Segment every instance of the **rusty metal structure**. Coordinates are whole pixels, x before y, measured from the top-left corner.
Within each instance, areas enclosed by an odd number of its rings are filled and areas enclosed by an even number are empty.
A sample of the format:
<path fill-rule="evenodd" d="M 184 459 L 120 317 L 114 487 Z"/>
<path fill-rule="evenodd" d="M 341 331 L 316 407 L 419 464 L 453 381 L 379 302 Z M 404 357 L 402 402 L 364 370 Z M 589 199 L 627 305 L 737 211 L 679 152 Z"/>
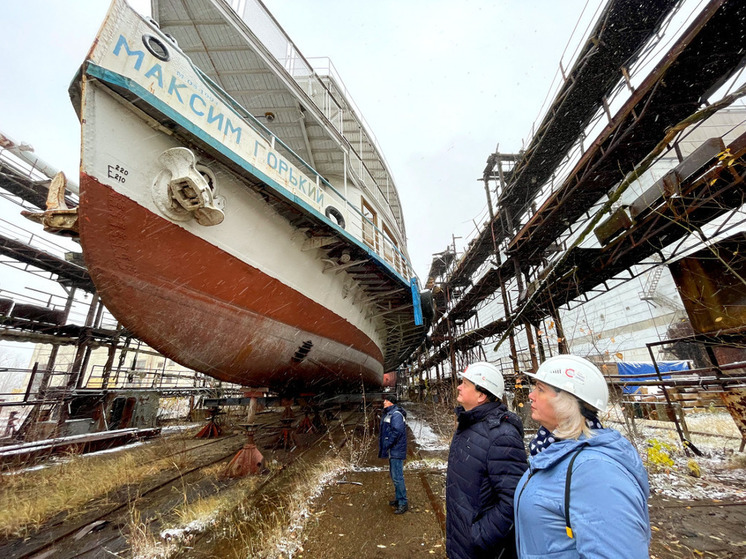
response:
<path fill-rule="evenodd" d="M 492 153 L 482 174 L 488 201 L 489 219 L 460 255 L 454 245 L 434 257 L 427 285 L 433 290 L 438 311 L 428 341 L 411 361 L 411 376 L 422 385 L 423 379 L 448 378 L 474 359 L 507 355 L 503 367 L 509 378 L 523 370 L 534 370 L 546 355 L 568 351 L 560 310 L 578 306 L 657 266 L 666 266 L 697 249 L 707 250 L 730 229 L 743 228 L 744 179 L 746 175 L 746 132 L 709 138 L 689 154 L 682 152 L 682 141 L 703 122 L 727 108 L 746 93 L 737 80 L 744 67 L 746 6 L 739 1 L 711 0 L 690 17 L 673 41 L 661 47 L 660 36 L 683 2 L 609 1 L 569 71 L 561 69 L 564 81 L 525 150 L 516 154 Z M 676 161 L 664 176 L 640 192 L 630 187 L 662 158 Z M 637 83 L 632 80 L 644 65 L 643 58 L 658 45 L 663 54 Z M 746 317 L 730 316 L 729 333 L 746 331 Z M 738 377 L 719 380 L 719 387 L 743 386 Z M 715 221 L 720 224 L 710 237 L 702 231 Z M 549 326 L 558 333 L 553 343 L 544 336 Z M 746 290 L 741 277 L 735 291 Z"/>

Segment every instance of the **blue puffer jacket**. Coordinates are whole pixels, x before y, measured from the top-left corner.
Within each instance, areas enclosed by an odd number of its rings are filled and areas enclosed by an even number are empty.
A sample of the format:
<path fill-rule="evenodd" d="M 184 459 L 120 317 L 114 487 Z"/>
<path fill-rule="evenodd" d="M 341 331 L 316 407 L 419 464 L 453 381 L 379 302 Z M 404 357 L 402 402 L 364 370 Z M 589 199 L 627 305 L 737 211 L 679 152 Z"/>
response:
<path fill-rule="evenodd" d="M 406 411 L 395 404 L 384 409 L 381 418 L 379 445 L 379 458 L 386 458 L 405 459 L 407 451 L 406 422 Z"/>
<path fill-rule="evenodd" d="M 520 419 L 508 410 L 503 403 L 483 403 L 467 412 L 461 407 L 456 408 L 458 424 L 450 446 L 446 485 L 446 546 L 449 559 L 508 558 L 514 557 L 513 500 L 516 484 L 527 467 L 527 459 L 523 439 L 523 428 Z"/>
<path fill-rule="evenodd" d="M 614 429 L 599 429 L 592 438 L 582 437 L 578 440 L 561 440 L 554 442 L 542 452 L 531 458 L 530 469 L 521 479 L 516 490 L 515 504 L 516 534 L 518 554 L 521 559 L 545 558 L 560 559 L 573 558 L 640 559 L 649 557 L 650 527 L 647 504 L 649 489 L 647 475 L 638 454 L 629 442 Z M 578 448 L 585 444 L 586 448 L 578 454 L 573 465 L 570 487 L 570 521 L 574 538 L 567 537 L 565 522 L 565 481 L 569 463 Z"/>

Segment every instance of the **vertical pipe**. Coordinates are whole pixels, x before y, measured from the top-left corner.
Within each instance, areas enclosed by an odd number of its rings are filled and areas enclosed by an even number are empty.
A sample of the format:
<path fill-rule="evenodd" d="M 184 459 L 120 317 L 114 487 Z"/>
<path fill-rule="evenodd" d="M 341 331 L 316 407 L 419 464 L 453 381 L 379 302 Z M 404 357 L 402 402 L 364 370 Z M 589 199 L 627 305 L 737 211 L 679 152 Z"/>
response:
<path fill-rule="evenodd" d="M 525 320 L 524 327 L 528 344 L 529 353 L 531 360 L 533 371 L 537 370 L 539 365 L 536 353 L 536 346 L 533 335 L 532 328 L 532 324 Z"/>
<path fill-rule="evenodd" d="M 109 381 L 119 339 L 122 328 L 121 324 L 117 323 L 115 334 L 112 339 L 108 349 L 107 360 L 103 368 L 101 384 L 103 390 L 108 388 Z"/>
<path fill-rule="evenodd" d="M 542 328 L 541 330 L 538 326 L 536 328 L 537 346 L 539 361 L 542 362 L 546 359 L 543 342 Z"/>
<path fill-rule="evenodd" d="M 28 402 L 32 389 L 33 384 L 38 370 L 39 363 L 35 362 L 32 369 L 27 387 L 24 397 L 24 402 Z"/>
<path fill-rule="evenodd" d="M 500 284 L 500 288 L 503 305 L 506 318 L 510 317 L 512 312 L 510 306 L 510 302 L 505 285 L 505 283 L 502 278 L 502 272 L 498 271 L 498 280 Z M 512 328 L 509 332 L 510 357 L 512 361 L 514 374 L 519 372 L 517 353 L 517 349 Z M 498 253 L 497 257 L 499 266 L 500 264 L 500 257 Z"/>
<path fill-rule="evenodd" d="M 73 363 L 67 384 L 67 389 L 71 390 L 76 387 L 80 387 L 83 377 L 83 365 L 87 360 L 85 356 L 90 350 L 90 329 L 93 325 L 100 301 L 97 295 L 93 295 L 89 308 L 85 323 L 85 328 L 81 330 L 77 343 L 77 348 Z"/>
<path fill-rule="evenodd" d="M 552 319 L 554 320 L 557 333 L 558 341 L 558 353 L 563 354 L 569 353 L 569 347 L 567 343 L 565 335 L 563 326 L 559 314 L 559 313 L 556 309 L 552 315 Z"/>

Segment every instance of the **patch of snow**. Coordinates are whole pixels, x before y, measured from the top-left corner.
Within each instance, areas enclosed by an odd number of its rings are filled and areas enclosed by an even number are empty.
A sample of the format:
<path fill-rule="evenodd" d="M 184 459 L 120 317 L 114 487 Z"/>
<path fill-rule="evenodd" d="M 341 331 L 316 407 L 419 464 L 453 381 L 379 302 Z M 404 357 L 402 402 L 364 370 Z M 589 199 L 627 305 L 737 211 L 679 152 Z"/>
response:
<path fill-rule="evenodd" d="M 388 466 L 354 466 L 349 469 L 355 472 L 388 472 Z"/>
<path fill-rule="evenodd" d="M 135 442 L 94 452 L 86 453 L 78 456 L 81 458 L 85 458 L 103 455 L 106 454 L 119 452 L 123 450 L 130 450 L 137 447 L 144 445 L 146 441 L 137 441 Z"/>
<path fill-rule="evenodd" d="M 439 470 L 446 471 L 448 464 L 446 460 L 438 459 L 423 459 L 405 463 L 404 470 Z"/>
<path fill-rule="evenodd" d="M 337 468 L 325 473 L 319 478 L 319 482 L 305 501 L 305 505 L 295 512 L 290 520 L 289 527 L 285 530 L 285 534 L 276 545 L 276 550 L 282 554 L 276 556 L 291 559 L 298 553 L 302 552 L 303 532 L 308 520 L 312 516 L 311 509 L 312 505 L 321 494 L 325 488 L 331 484 L 346 471 L 344 468 Z"/>
<path fill-rule="evenodd" d="M 2 472 L 2 475 L 17 475 L 43 469 L 54 466 L 58 464 L 64 464 L 76 459 L 86 459 L 90 457 L 119 452 L 125 450 L 130 450 L 146 443 L 143 441 L 137 441 L 135 442 L 94 452 L 76 455 L 69 457 L 65 455 L 56 456 L 43 463 L 17 470 Z"/>
<path fill-rule="evenodd" d="M 44 463 L 17 470 L 5 471 L 2 472 L 2 475 L 17 475 L 35 471 L 44 469 L 51 466 L 47 463 Z"/>
<path fill-rule="evenodd" d="M 221 510 L 217 509 L 209 515 L 192 521 L 183 526 L 165 529 L 160 531 L 159 536 L 161 540 L 157 543 L 159 559 L 168 559 L 174 555 L 178 550 L 183 548 L 191 543 L 195 536 L 202 533 L 217 522 L 221 514 Z M 153 555 L 145 555 L 142 559 L 146 559 L 154 557 Z"/>
<path fill-rule="evenodd" d="M 682 500 L 746 500 L 746 492 L 743 488 L 722 484 L 714 484 L 705 479 L 698 479 L 671 472 L 654 473 L 649 476 L 651 485 L 657 494 Z"/>
<path fill-rule="evenodd" d="M 407 409 L 407 422 L 414 436 L 416 442 L 421 450 L 432 451 L 447 450 L 450 446 L 438 436 L 429 425 L 415 416 Z"/>
<path fill-rule="evenodd" d="M 163 434 L 172 432 L 176 432 L 186 430 L 204 425 L 202 423 L 194 422 L 187 424 L 173 425 L 165 426 L 161 428 L 161 433 Z"/>
<path fill-rule="evenodd" d="M 649 473 L 651 493 L 682 500 L 713 500 L 746 501 L 746 487 L 743 481 L 746 477 L 744 469 L 745 461 L 739 459 L 740 434 L 730 414 L 725 412 L 686 413 L 685 419 L 691 433 L 691 442 L 703 455 L 699 456 L 691 451 L 687 454 L 680 440 L 674 422 L 636 419 L 635 424 L 636 436 L 632 437 L 624 425 L 613 421 L 608 421 L 633 443 L 640 454 Z M 654 444 L 671 459 L 671 463 L 667 465 L 651 462 L 649 450 Z M 692 470 L 698 470 L 699 478 L 692 475 Z M 700 433 L 713 433 L 712 437 Z"/>
<path fill-rule="evenodd" d="M 165 541 L 177 541 L 182 542 L 190 540 L 194 534 L 201 533 L 214 523 L 216 518 L 213 517 L 194 520 L 184 526 L 176 528 L 165 529 L 160 532 L 160 538 Z"/>

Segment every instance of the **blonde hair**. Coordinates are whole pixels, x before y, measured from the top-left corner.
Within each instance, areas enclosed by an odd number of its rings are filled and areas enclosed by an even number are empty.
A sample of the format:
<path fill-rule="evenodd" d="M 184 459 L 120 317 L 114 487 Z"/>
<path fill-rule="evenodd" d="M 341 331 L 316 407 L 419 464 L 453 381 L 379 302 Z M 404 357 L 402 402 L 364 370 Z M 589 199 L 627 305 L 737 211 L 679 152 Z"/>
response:
<path fill-rule="evenodd" d="M 563 390 L 557 390 L 557 395 L 552 401 L 554 410 L 558 424 L 553 434 L 560 439 L 578 439 L 582 434 L 588 438 L 592 437 L 594 433 L 588 426 L 584 417 L 581 412 L 581 403 L 575 396 Z"/>

